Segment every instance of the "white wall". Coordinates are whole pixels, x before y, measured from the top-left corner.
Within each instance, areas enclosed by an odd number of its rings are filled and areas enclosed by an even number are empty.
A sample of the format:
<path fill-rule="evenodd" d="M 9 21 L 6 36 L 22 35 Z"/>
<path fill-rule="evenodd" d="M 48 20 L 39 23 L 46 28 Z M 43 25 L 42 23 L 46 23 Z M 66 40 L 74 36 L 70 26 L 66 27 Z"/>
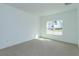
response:
<path fill-rule="evenodd" d="M 78 6 L 78 14 L 77 12 L 78 18 L 78 23 L 77 21 L 78 27 L 78 48 L 79 46 L 79 4 Z"/>
<path fill-rule="evenodd" d="M 60 12 L 55 14 L 45 16 L 41 16 L 40 19 L 40 25 L 41 23 L 40 28 L 40 36 L 47 38 L 51 38 L 52 39 L 66 42 L 76 44 L 78 44 L 77 31 L 77 9 L 72 9 L 72 10 Z M 54 19 L 62 19 L 64 23 L 63 22 L 64 28 L 63 32 L 64 30 L 63 35 L 64 36 L 60 36 L 48 35 L 46 33 L 46 22 L 49 20 L 53 20 Z"/>
<path fill-rule="evenodd" d="M 34 39 L 35 35 L 38 33 L 38 17 L 28 13 L 20 10 L 12 7 L 10 6 L 8 6 L 4 4 L 0 4 L 0 49 L 14 45 L 20 43 Z"/>

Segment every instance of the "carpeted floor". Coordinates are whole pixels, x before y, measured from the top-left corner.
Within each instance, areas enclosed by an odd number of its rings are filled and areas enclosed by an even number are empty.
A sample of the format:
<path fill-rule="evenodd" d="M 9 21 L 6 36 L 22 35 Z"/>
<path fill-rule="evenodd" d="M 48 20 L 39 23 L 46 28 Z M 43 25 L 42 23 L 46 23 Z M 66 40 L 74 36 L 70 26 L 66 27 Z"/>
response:
<path fill-rule="evenodd" d="M 0 50 L 0 55 L 3 56 L 79 56 L 79 49 L 76 45 L 68 44 L 61 42 L 59 42 L 47 39 L 43 39 L 37 40 L 36 39 L 20 44 L 10 47 Z"/>

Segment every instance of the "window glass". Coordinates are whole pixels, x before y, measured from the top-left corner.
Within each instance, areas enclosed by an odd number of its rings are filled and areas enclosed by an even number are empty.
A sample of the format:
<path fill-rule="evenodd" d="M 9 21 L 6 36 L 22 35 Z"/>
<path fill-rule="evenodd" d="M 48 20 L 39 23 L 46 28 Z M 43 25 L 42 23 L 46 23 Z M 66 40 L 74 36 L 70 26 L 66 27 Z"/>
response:
<path fill-rule="evenodd" d="M 46 32 L 48 34 L 59 35 L 63 35 L 63 20 L 57 20 L 53 21 L 47 21 L 47 22 L 46 29 L 47 27 Z"/>

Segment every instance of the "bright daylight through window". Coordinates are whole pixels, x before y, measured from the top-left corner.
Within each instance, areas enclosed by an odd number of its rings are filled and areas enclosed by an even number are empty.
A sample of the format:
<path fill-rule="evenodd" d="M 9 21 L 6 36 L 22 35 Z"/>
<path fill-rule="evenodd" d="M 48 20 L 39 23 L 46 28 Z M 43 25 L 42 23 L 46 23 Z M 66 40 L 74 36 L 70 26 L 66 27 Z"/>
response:
<path fill-rule="evenodd" d="M 63 35 L 63 20 L 56 20 L 52 21 L 47 21 L 47 26 L 46 24 L 47 28 L 46 26 L 47 30 L 46 28 L 46 34 L 59 35 Z"/>

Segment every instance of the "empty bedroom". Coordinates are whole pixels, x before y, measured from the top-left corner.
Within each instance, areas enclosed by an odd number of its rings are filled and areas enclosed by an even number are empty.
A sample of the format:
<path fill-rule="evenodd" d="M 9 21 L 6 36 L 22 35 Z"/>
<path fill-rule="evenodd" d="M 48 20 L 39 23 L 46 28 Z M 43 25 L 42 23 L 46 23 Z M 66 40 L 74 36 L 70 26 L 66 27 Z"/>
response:
<path fill-rule="evenodd" d="M 0 56 L 79 56 L 79 3 L 0 3 Z"/>

